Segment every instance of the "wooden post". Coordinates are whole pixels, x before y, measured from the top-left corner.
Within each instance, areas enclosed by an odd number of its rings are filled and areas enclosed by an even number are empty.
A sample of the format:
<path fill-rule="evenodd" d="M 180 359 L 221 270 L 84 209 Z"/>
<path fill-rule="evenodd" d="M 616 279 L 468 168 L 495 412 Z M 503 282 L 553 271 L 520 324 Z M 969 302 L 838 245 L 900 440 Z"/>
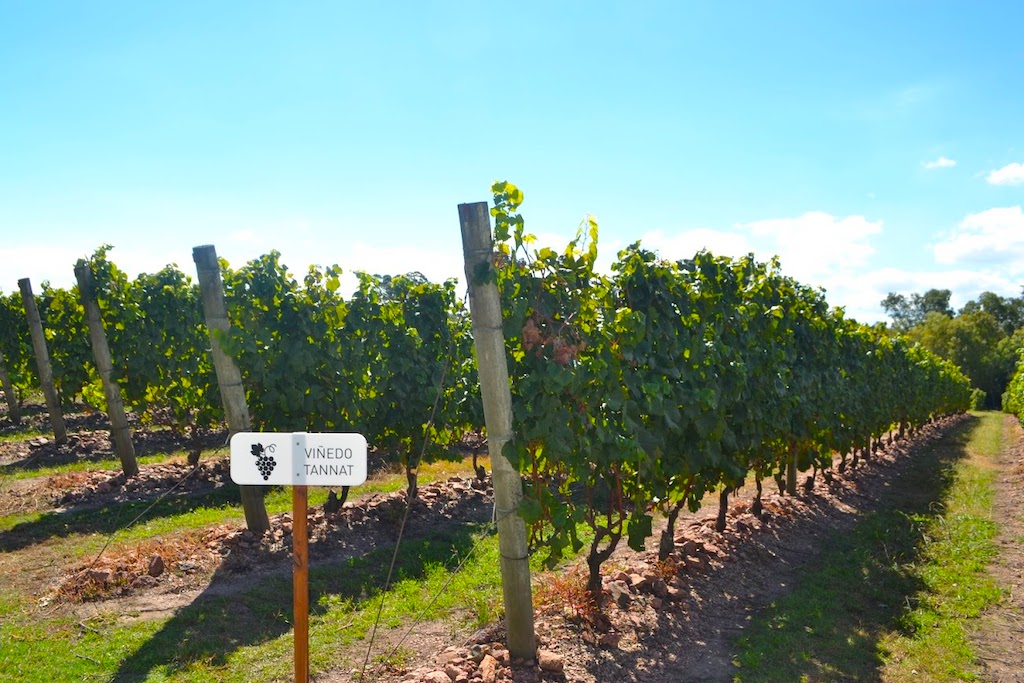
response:
<path fill-rule="evenodd" d="M 533 659 L 536 653 L 528 549 L 525 523 L 518 514 L 518 507 L 523 496 L 521 477 L 503 454 L 503 447 L 512 437 L 512 408 L 499 294 L 495 283 L 477 282 L 481 264 L 489 264 L 494 252 L 488 206 L 486 202 L 458 205 L 462 234 L 466 279 L 470 297 L 470 308 L 492 470 L 501 562 L 501 571 L 509 650 L 512 658 Z"/>
<path fill-rule="evenodd" d="M 293 603 L 294 625 L 294 666 L 296 683 L 309 683 L 309 628 L 308 545 L 307 523 L 308 507 L 308 491 L 306 485 L 294 485 L 293 490 L 292 531 L 293 537 Z"/>
<path fill-rule="evenodd" d="M 226 335 L 230 329 L 218 259 L 213 244 L 193 248 L 193 257 L 196 264 L 205 318 L 211 343 L 211 351 L 221 397 L 230 434 L 248 431 L 251 426 L 240 372 L 234 360 L 224 352 L 217 339 L 217 335 Z M 263 487 L 242 485 L 240 489 L 243 508 L 248 529 L 260 536 L 269 529 L 269 520 L 263 497 Z"/>
<path fill-rule="evenodd" d="M 795 496 L 797 491 L 797 442 L 790 442 L 789 456 L 787 460 L 786 475 L 786 492 L 788 495 Z"/>
<path fill-rule="evenodd" d="M 66 427 L 59 398 L 54 384 L 43 327 L 32 289 L 30 279 L 24 278 L 19 280 L 19 285 L 28 322 L 37 368 L 39 373 L 40 387 L 44 394 L 50 423 L 54 434 L 55 442 L 59 445 L 66 443 L 67 439 Z"/>
<path fill-rule="evenodd" d="M 12 423 L 16 425 L 20 423 L 20 412 L 18 399 L 14 392 L 5 360 L 1 352 L 0 355 L 0 387 L 4 392 L 9 411 L 9 417 Z"/>
<path fill-rule="evenodd" d="M 79 260 L 74 269 L 79 289 L 80 298 L 85 310 L 91 346 L 97 369 L 101 379 L 107 404 L 107 412 L 111 427 L 111 433 L 125 476 L 133 478 L 139 471 L 130 429 L 127 420 L 119 386 L 113 377 L 113 369 L 110 352 L 102 322 L 99 308 L 92 294 L 92 276 L 90 264 L 83 260 Z"/>

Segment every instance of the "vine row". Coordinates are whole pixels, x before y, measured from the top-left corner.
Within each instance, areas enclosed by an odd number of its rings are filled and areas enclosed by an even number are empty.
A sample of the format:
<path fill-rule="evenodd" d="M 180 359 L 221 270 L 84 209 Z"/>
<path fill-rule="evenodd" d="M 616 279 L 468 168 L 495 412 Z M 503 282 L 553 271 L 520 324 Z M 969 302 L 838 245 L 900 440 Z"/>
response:
<path fill-rule="evenodd" d="M 242 372 L 253 429 L 271 431 L 360 431 L 384 456 L 405 465 L 413 495 L 420 453 L 428 461 L 447 456 L 466 433 L 482 422 L 467 312 L 455 293 L 455 280 L 435 285 L 416 273 L 391 277 L 358 273 L 359 289 L 347 300 L 339 294 L 341 269 L 311 267 L 301 283 L 290 275 L 275 251 L 235 269 L 220 261 L 232 331 L 219 341 L 235 359 Z M 223 418 L 198 285 L 174 265 L 131 279 L 108 258 L 111 247 L 104 245 L 90 256 L 93 296 L 98 303 L 111 350 L 114 372 L 127 406 L 144 422 L 166 425 L 190 438 L 192 462 L 199 460 L 200 430 L 217 425 Z M 77 289 L 54 289 L 45 284 L 37 299 L 45 327 L 55 383 L 65 406 L 80 400 L 95 410 L 105 410 L 104 392 L 91 357 L 82 304 Z M 19 393 L 39 385 L 20 292 L 0 297 L 0 349 Z"/>
<path fill-rule="evenodd" d="M 634 243 L 619 253 L 608 275 L 596 270 L 598 225 L 588 218 L 563 252 L 534 247 L 518 211 L 523 192 L 508 182 L 493 186 L 497 249 L 493 272 L 501 292 L 513 399 L 514 440 L 505 449 L 526 479 L 525 499 L 521 507 L 536 546 L 545 548 L 549 564 L 583 548 L 580 526 L 590 527 L 588 586 L 595 596 L 601 587 L 600 567 L 623 537 L 636 550 L 652 535 L 652 513 L 661 509 L 669 520 L 660 545 L 663 557 L 671 550 L 675 520 L 684 506 L 696 511 L 707 492 L 720 491 L 720 529 L 730 492 L 752 476 L 758 488 L 753 510 L 758 511 L 763 479 L 775 479 L 781 489 L 794 494 L 798 470 L 829 477 L 835 454 L 869 455 L 873 441 L 895 424 L 903 432 L 944 414 L 966 410 L 970 404 L 970 383 L 956 366 L 879 328 L 858 324 L 827 305 L 822 293 L 781 274 L 778 262 L 759 263 L 751 256 L 731 260 L 703 251 L 688 260 L 668 261 Z"/>
<path fill-rule="evenodd" d="M 1024 350 L 1021 357 L 1018 361 L 1015 372 L 1002 398 L 1002 406 L 1004 411 L 1016 416 L 1023 426 L 1024 424 Z"/>

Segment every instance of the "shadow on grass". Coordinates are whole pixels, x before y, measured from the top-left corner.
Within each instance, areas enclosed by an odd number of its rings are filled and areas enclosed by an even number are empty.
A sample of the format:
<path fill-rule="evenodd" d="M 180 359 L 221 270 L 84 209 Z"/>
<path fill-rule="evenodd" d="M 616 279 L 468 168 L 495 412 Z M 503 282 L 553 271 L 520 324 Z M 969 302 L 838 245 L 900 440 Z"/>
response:
<path fill-rule="evenodd" d="M 111 680 L 125 683 L 146 680 L 158 667 L 164 676 L 196 666 L 217 667 L 226 665 L 231 654 L 242 648 L 261 645 L 287 634 L 292 629 L 292 593 L 290 576 L 253 577 L 220 569 L 206 591 L 188 606 L 180 610 L 137 650 L 124 659 Z M 393 549 L 379 548 L 364 555 L 318 567 L 314 563 L 309 570 L 311 618 L 328 611 L 322 603 L 349 603 L 355 605 L 374 605 L 385 579 Z M 437 529 L 430 537 L 404 541 L 395 570 L 395 580 L 424 578 L 432 565 L 444 565 L 455 554 L 464 555 L 473 547 L 475 527 L 460 525 L 450 530 Z M 252 585 L 226 595 L 222 587 L 226 583 L 243 584 L 250 581 Z"/>
<path fill-rule="evenodd" d="M 151 505 L 154 507 L 146 513 L 145 521 L 185 514 L 199 509 L 232 505 L 240 505 L 239 487 L 229 484 L 202 494 L 184 494 L 177 497 L 169 496 L 154 505 L 148 500 L 120 503 L 112 503 L 97 507 L 71 508 L 66 510 L 44 512 L 34 519 L 16 524 L 9 530 L 0 532 L 0 551 L 10 552 L 23 549 L 55 537 L 60 538 L 93 533 L 109 534 L 121 528 Z"/>
<path fill-rule="evenodd" d="M 110 443 L 105 434 L 96 435 L 96 433 L 110 431 L 104 417 L 102 424 L 81 428 L 86 431 L 71 433 L 69 443 L 62 446 L 55 445 L 50 435 L 42 434 L 47 439 L 47 443 L 30 445 L 29 453 L 21 459 L 0 466 L 0 476 L 23 472 L 32 472 L 46 468 L 83 463 L 98 463 L 107 462 L 109 470 L 119 470 L 121 467 Z M 151 428 L 141 429 L 133 426 L 132 438 L 138 458 L 150 457 L 184 452 L 195 445 L 190 439 L 169 429 Z M 199 442 L 201 453 L 208 456 L 211 451 L 226 446 L 226 430 L 201 430 Z M 25 439 L 34 438 L 35 434 L 26 434 Z"/>
<path fill-rule="evenodd" d="M 881 669 L 884 663 L 880 641 L 885 633 L 906 631 L 903 619 L 916 594 L 926 588 L 909 567 L 918 561 L 924 530 L 929 521 L 942 513 L 941 504 L 953 482 L 953 464 L 966 456 L 966 446 L 970 433 L 980 420 L 973 417 L 936 443 L 916 453 L 908 470 L 892 483 L 877 510 L 864 515 L 851 533 L 835 536 L 815 564 L 807 568 L 792 591 L 759 613 L 737 644 L 735 681 L 747 682 L 788 680 L 827 681 L 881 681 Z"/>
<path fill-rule="evenodd" d="M 15 424 L 6 418 L 0 425 L 0 437 L 11 437 L 21 435 L 32 437 L 40 435 L 52 438 L 53 433 L 45 404 L 39 403 L 26 403 L 21 406 L 21 423 Z M 77 405 L 70 410 L 66 409 L 63 416 L 66 429 L 69 433 L 85 430 L 90 431 L 94 430 L 109 429 L 109 421 L 103 413 L 96 411 L 90 411 L 81 405 Z"/>
<path fill-rule="evenodd" d="M 6 401 L 4 400 L 2 416 L 0 420 L 0 438 L 6 437 L 10 435 L 29 434 L 34 435 L 48 426 L 47 414 L 45 405 L 36 403 L 23 403 L 19 406 L 20 420 L 17 424 L 12 421 L 7 409 Z"/>

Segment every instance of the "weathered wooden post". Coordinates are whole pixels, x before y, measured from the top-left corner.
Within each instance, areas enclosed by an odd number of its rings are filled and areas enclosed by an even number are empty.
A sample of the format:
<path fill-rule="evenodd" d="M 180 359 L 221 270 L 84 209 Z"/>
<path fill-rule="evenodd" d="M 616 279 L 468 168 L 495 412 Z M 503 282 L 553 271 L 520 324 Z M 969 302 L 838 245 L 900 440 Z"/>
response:
<path fill-rule="evenodd" d="M 797 460 L 798 446 L 795 441 L 791 441 L 790 445 L 788 458 L 786 464 L 786 492 L 788 495 L 795 496 L 797 492 Z"/>
<path fill-rule="evenodd" d="M 135 476 L 139 471 L 131 432 L 129 428 L 119 385 L 114 379 L 111 356 L 98 305 L 93 294 L 91 266 L 85 261 L 80 259 L 74 269 L 79 289 L 80 299 L 84 307 L 90 342 L 98 373 L 101 379 L 107 404 L 107 413 L 111 426 L 111 435 L 126 478 Z"/>
<path fill-rule="evenodd" d="M 226 335 L 230 329 L 218 259 L 213 244 L 193 248 L 193 258 L 196 265 L 204 313 L 211 343 L 211 350 L 220 393 L 230 434 L 248 431 L 251 425 L 240 372 L 235 362 L 222 348 L 217 338 L 218 335 Z M 240 485 L 242 503 L 248 529 L 260 536 L 269 528 L 269 520 L 263 497 L 263 486 Z"/>
<path fill-rule="evenodd" d="M 45 336 L 40 316 L 29 278 L 19 279 L 19 285 L 28 322 L 34 353 L 39 374 L 40 386 L 45 398 L 50 423 L 54 434 L 55 442 L 59 445 L 67 442 L 66 427 L 59 398 L 54 383 Z"/>
<path fill-rule="evenodd" d="M 509 650 L 512 658 L 533 659 L 536 653 L 528 548 L 525 524 L 517 511 L 523 495 L 521 477 L 502 452 L 504 445 L 512 438 L 512 412 L 500 300 L 496 284 L 477 281 L 481 264 L 489 264 L 494 252 L 488 206 L 486 202 L 458 205 L 464 253 L 466 279 L 470 297 L 470 308 L 492 471 L 501 561 L 501 571 Z"/>
<path fill-rule="evenodd" d="M 5 399 L 8 405 L 10 421 L 15 424 L 20 424 L 20 410 L 18 400 L 11 382 L 5 359 L 0 352 L 0 385 L 5 395 Z"/>

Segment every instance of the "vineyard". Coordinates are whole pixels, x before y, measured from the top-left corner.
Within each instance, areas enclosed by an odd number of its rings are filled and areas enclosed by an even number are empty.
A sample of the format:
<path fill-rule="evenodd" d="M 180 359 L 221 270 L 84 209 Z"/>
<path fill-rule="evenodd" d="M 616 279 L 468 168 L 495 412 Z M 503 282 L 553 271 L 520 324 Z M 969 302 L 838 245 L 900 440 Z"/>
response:
<path fill-rule="evenodd" d="M 600 605 L 608 589 L 608 563 L 622 543 L 639 552 L 653 539 L 659 562 L 670 562 L 678 549 L 679 521 L 717 498 L 716 533 L 727 531 L 731 497 L 750 491 L 749 515 L 756 520 L 776 501 L 843 480 L 897 440 L 920 433 L 972 406 L 971 384 L 957 367 L 879 326 L 863 326 L 827 304 L 823 293 L 785 276 L 779 263 L 701 253 L 682 261 L 667 261 L 636 243 L 619 252 L 608 273 L 597 270 L 599 226 L 589 218 L 562 249 L 536 246 L 519 211 L 524 194 L 508 182 L 493 185 L 494 249 L 483 265 L 468 274 L 473 284 L 498 288 L 512 413 L 512 435 L 502 452 L 523 479 L 523 494 L 515 510 L 526 524 L 531 552 L 549 569 L 583 554 L 589 600 Z M 404 494 L 361 514 L 361 528 L 401 518 L 398 501 L 405 501 L 407 515 L 466 515 L 482 523 L 486 473 L 480 463 L 485 420 L 474 348 L 474 321 L 454 279 L 437 285 L 417 273 L 385 275 L 357 273 L 358 289 L 344 296 L 338 266 L 311 267 L 299 281 L 273 251 L 238 268 L 219 260 L 219 284 L 228 326 L 215 329 L 202 285 L 175 265 L 133 279 L 113 262 L 111 246 L 102 246 L 76 266 L 80 285 L 67 291 L 44 284 L 37 295 L 25 280 L 19 291 L 0 296 L 0 378 L 7 403 L 5 434 L 16 435 L 43 392 L 52 437 L 58 446 L 68 440 L 62 414 L 106 413 L 115 432 L 120 403 L 137 433 L 165 434 L 188 451 L 187 463 L 160 476 L 197 479 L 174 495 L 229 489 L 222 460 L 204 463 L 202 453 L 224 435 L 226 382 L 212 351 L 223 352 L 240 374 L 248 425 L 254 431 L 358 432 L 366 436 L 377 472 L 402 471 Z M 247 534 L 223 531 L 204 542 L 231 538 L 235 553 L 269 551 L 281 520 L 253 517 L 246 501 Z M 452 490 L 420 489 L 424 468 L 470 456 L 472 479 L 454 481 Z M 133 491 L 131 483 L 154 475 L 118 447 L 121 475 L 101 480 L 113 493 Z M 1024 364 L 1004 397 L 1004 408 L 1024 419 Z M 346 505 L 348 490 L 330 494 L 319 523 Z M 248 493 L 260 501 L 276 494 L 261 488 Z M 106 344 L 109 370 L 96 350 Z M 33 311 L 43 334 L 33 331 Z"/>
<path fill-rule="evenodd" d="M 582 546 L 575 530 L 584 521 L 595 534 L 589 552 L 592 590 L 599 590 L 600 564 L 624 536 L 633 547 L 643 547 L 656 508 L 669 516 L 663 547 L 669 552 L 674 520 L 682 508 L 696 509 L 707 492 L 720 487 L 723 515 L 730 491 L 752 475 L 759 493 L 766 478 L 795 493 L 797 471 L 829 473 L 834 453 L 868 458 L 873 440 L 896 424 L 901 432 L 970 406 L 970 385 L 954 365 L 829 309 L 822 294 L 782 275 L 778 264 L 700 254 L 688 261 L 669 263 L 635 244 L 620 253 L 610 276 L 596 272 L 598 228 L 591 220 L 563 252 L 531 248 L 518 207 L 523 193 L 508 183 L 495 185 L 496 257 L 491 276 L 501 288 L 517 437 L 507 451 L 528 483 L 521 513 L 553 563 Z M 382 276 L 358 273 L 359 288 L 348 300 L 341 295 L 338 267 L 311 268 L 299 284 L 273 252 L 234 270 L 220 263 L 231 332 L 218 340 L 242 371 L 253 429 L 271 431 L 359 431 L 376 449 L 405 465 L 413 496 L 418 463 L 444 457 L 466 434 L 482 428 L 468 312 L 456 295 L 454 281 L 433 285 L 417 274 Z M 159 423 L 192 437 L 197 462 L 199 433 L 223 419 L 197 285 L 175 266 L 131 279 L 108 258 L 110 246 L 103 246 L 85 263 L 109 342 L 113 371 L 126 405 L 146 423 Z M 91 358 L 81 292 L 44 288 L 38 299 L 57 393 L 64 406 L 79 400 L 99 411 L 106 410 L 103 386 Z M 1 349 L 15 397 L 40 385 L 21 292 L 0 300 L 3 335 Z"/>

